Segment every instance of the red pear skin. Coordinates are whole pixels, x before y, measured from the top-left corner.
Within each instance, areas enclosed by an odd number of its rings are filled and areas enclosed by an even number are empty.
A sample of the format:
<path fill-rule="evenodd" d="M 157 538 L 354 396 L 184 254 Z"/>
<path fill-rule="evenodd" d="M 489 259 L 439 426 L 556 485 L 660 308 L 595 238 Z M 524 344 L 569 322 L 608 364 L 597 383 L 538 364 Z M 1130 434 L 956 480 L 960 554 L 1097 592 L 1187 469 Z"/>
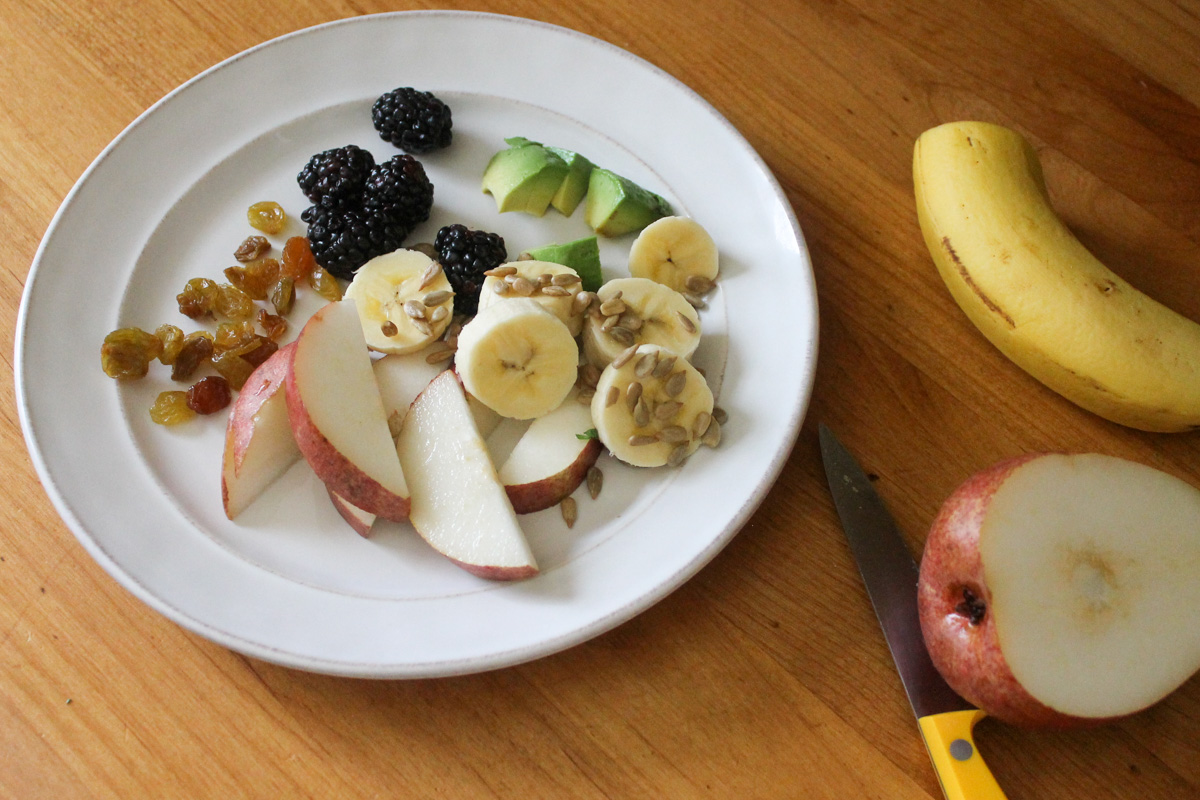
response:
<path fill-rule="evenodd" d="M 285 390 L 288 412 L 297 446 L 317 477 L 330 489 L 361 508 L 388 520 L 407 521 L 410 505 L 409 499 L 395 494 L 367 475 L 335 448 L 313 423 L 306 409 L 298 387 L 294 379 L 295 348 L 292 350 Z"/>
<path fill-rule="evenodd" d="M 971 477 L 948 497 L 934 521 L 924 547 L 918 587 L 918 601 L 922 631 L 929 652 L 938 671 L 957 693 L 998 720 L 1022 727 L 1066 729 L 1098 724 L 1107 720 L 1086 719 L 1062 714 L 1034 699 L 1015 679 L 1002 653 L 991 612 L 991 598 L 980 554 L 980 531 L 990 503 L 997 490 L 1016 469 L 1041 455 L 1033 454 L 1007 459 Z"/>
<path fill-rule="evenodd" d="M 346 501 L 327 487 L 327 493 L 334 508 L 342 519 L 357 533 L 364 538 L 369 538 L 371 534 L 371 526 L 366 524 L 362 518 L 355 515 L 353 510 L 349 507 Z"/>
<path fill-rule="evenodd" d="M 590 467 L 595 464 L 603 450 L 603 446 L 598 439 L 593 438 L 588 441 L 580 455 L 567 469 L 549 479 L 524 484 L 506 485 L 505 490 L 516 514 L 525 514 L 539 511 L 552 507 L 574 492 L 584 480 Z"/>

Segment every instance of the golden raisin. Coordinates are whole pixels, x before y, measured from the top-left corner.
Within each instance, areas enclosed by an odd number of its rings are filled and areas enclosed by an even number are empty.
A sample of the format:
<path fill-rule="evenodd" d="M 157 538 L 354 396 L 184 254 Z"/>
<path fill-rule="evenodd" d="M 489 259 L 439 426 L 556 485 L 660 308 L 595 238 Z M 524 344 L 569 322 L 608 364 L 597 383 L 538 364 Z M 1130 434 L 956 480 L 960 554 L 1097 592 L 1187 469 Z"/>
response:
<path fill-rule="evenodd" d="M 318 266 L 311 274 L 309 278 L 310 286 L 323 298 L 330 301 L 337 301 L 342 299 L 342 289 L 336 278 L 324 269 Z"/>
<path fill-rule="evenodd" d="M 212 314 L 216 306 L 219 293 L 218 284 L 214 281 L 204 278 L 193 278 L 187 282 L 184 289 L 176 298 L 180 312 L 192 319 L 200 319 Z"/>
<path fill-rule="evenodd" d="M 263 201 L 252 204 L 247 211 L 248 220 L 251 227 L 268 234 L 279 234 L 286 225 L 287 219 L 286 214 L 278 202 L 271 201 Z"/>
<path fill-rule="evenodd" d="M 251 262 L 263 257 L 270 249 L 271 246 L 268 240 L 262 236 L 253 235 L 246 238 L 234 252 L 234 256 L 236 260 L 243 263 Z"/>
<path fill-rule="evenodd" d="M 238 354 L 254 367 L 261 365 L 265 361 L 279 349 L 279 345 L 274 341 L 268 338 L 262 337 L 258 337 L 257 341 L 252 347 L 248 345 L 247 347 L 242 349 Z"/>
<path fill-rule="evenodd" d="M 290 313 L 295 301 L 295 284 L 293 278 L 285 275 L 279 277 L 272 286 L 269 293 L 270 299 L 277 313 L 282 316 Z"/>
<path fill-rule="evenodd" d="M 225 322 L 218 325 L 214 341 L 214 348 L 216 352 L 223 352 L 235 350 L 252 341 L 258 336 L 252 320 L 240 320 L 235 322 Z"/>
<path fill-rule="evenodd" d="M 258 313 L 258 322 L 260 326 L 271 341 L 278 342 L 288 330 L 288 321 L 282 316 L 271 314 L 265 309 L 260 309 Z"/>
<path fill-rule="evenodd" d="M 233 320 L 244 320 L 253 316 L 256 309 L 253 299 L 245 292 L 230 284 L 220 284 L 215 310 L 218 314 Z"/>
<path fill-rule="evenodd" d="M 158 357 L 161 363 L 168 366 L 173 364 L 184 342 L 184 335 L 182 330 L 176 326 L 169 324 L 162 324 L 156 329 L 155 334 L 163 344 L 162 351 Z"/>
<path fill-rule="evenodd" d="M 215 356 L 212 361 L 214 367 L 219 374 L 226 379 L 228 383 L 233 389 L 240 390 L 255 368 L 243 356 L 230 351 Z"/>
<path fill-rule="evenodd" d="M 282 274 L 296 281 L 307 280 L 312 273 L 318 266 L 312 253 L 309 241 L 306 236 L 296 236 L 288 239 L 284 245 L 281 263 Z"/>
<path fill-rule="evenodd" d="M 212 414 L 226 407 L 232 398 L 232 393 L 228 382 L 223 376 L 207 376 L 189 387 L 186 393 L 186 402 L 188 407 L 199 414 Z"/>
<path fill-rule="evenodd" d="M 150 409 L 150 417 L 155 423 L 169 426 L 179 424 L 193 418 L 196 412 L 187 405 L 187 393 L 183 391 L 164 391 L 159 394 Z"/>
<path fill-rule="evenodd" d="M 150 361 L 159 356 L 163 348 L 163 343 L 157 336 L 135 327 L 115 329 L 105 337 L 101 350 L 101 360 L 102 368 L 109 377 L 121 380 L 139 379 L 147 374 Z"/>

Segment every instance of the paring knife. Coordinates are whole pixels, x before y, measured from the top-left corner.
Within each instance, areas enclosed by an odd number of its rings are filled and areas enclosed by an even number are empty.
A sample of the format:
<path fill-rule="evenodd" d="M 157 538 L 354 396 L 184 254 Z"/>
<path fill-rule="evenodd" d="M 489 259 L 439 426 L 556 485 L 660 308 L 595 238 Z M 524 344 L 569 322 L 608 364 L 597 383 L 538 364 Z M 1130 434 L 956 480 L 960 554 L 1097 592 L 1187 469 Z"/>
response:
<path fill-rule="evenodd" d="M 973 726 L 986 715 L 956 694 L 938 673 L 926 649 L 920 627 L 917 600 L 917 587 L 919 570 L 893 520 L 859 465 L 825 425 L 819 426 L 822 457 L 830 489 L 839 516 L 901 678 L 946 800 L 1002 800 L 1005 796 L 977 750 L 972 735 Z"/>

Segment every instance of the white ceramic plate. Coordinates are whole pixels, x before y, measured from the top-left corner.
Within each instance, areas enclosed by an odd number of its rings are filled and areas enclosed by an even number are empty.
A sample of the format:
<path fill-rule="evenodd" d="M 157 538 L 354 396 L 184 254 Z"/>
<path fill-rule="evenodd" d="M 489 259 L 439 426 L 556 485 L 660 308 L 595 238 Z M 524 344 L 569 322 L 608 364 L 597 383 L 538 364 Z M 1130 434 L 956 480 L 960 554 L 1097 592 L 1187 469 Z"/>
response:
<path fill-rule="evenodd" d="M 418 12 L 361 17 L 298 32 L 245 51 L 181 86 L 138 118 L 98 157 L 67 197 L 41 245 L 27 282 L 18 328 L 17 387 L 23 430 L 40 476 L 57 508 L 87 550 L 125 587 L 176 623 L 238 652 L 296 668 L 351 676 L 420 677 L 474 672 L 519 663 L 575 645 L 634 616 L 680 585 L 719 552 L 759 504 L 788 456 L 807 404 L 816 367 L 816 292 L 804 240 L 782 191 L 756 153 L 714 109 L 676 79 L 619 48 L 575 32 L 521 19 L 472 13 Z M 604 457 L 605 489 L 596 502 L 580 490 L 580 521 L 569 531 L 555 509 L 522 518 L 544 572 L 533 580 L 505 585 L 474 578 L 432 553 L 406 525 L 384 526 L 368 541 L 339 520 L 305 463 L 298 464 L 234 524 L 223 517 L 218 483 L 225 415 L 169 430 L 150 423 L 147 410 L 157 392 L 174 387 L 161 364 L 144 381 L 119 386 L 99 369 L 99 345 L 108 331 L 131 324 L 151 330 L 164 321 L 195 329 L 175 308 L 174 297 L 190 276 L 218 277 L 249 229 L 244 211 L 254 200 L 276 199 L 297 218 L 305 204 L 294 177 L 313 152 L 354 142 L 384 159 L 399 152 L 376 136 L 369 109 L 377 95 L 404 84 L 434 91 L 454 109 L 454 144 L 421 158 L 436 188 L 434 215 L 412 238 L 430 241 L 439 226 L 455 221 L 502 233 L 511 252 L 589 234 L 581 216 L 497 214 L 493 200 L 478 189 L 482 168 L 507 136 L 520 135 L 572 149 L 656 191 L 711 230 L 722 254 L 722 281 L 702 319 L 706 335 L 698 359 L 721 388 L 719 401 L 730 417 L 719 449 L 702 449 L 680 470 L 633 470 Z M 602 258 L 608 278 L 622 274 L 630 237 L 604 242 Z"/>

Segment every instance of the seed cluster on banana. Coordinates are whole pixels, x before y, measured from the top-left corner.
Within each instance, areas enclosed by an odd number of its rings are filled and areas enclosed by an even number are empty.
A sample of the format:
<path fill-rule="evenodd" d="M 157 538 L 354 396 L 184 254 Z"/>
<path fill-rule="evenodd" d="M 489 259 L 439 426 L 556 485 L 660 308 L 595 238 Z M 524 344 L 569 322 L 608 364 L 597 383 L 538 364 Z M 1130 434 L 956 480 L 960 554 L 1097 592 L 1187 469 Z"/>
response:
<path fill-rule="evenodd" d="M 670 350 L 686 360 L 691 358 L 701 340 L 701 322 L 695 307 L 680 293 L 669 287 L 646 278 L 632 277 L 614 279 L 605 283 L 597 293 L 597 297 L 583 322 L 582 339 L 584 354 L 589 362 L 601 369 L 629 347 L 638 344 L 655 344 Z"/>
<path fill-rule="evenodd" d="M 498 302 L 515 297 L 528 297 L 537 302 L 565 323 L 573 336 L 577 336 L 582 328 L 585 306 L 578 298 L 582 290 L 582 282 L 577 272 L 566 265 L 530 259 L 511 262 L 490 271 L 484 280 L 480 294 L 479 306 L 481 310 Z"/>
<path fill-rule="evenodd" d="M 1037 152 L 1017 131 L 981 122 L 955 122 L 923 132 L 914 147 L 913 173 L 918 220 L 927 246 L 946 286 L 967 316 L 1000 351 L 1040 381 L 1074 403 L 1110 421 L 1141 430 L 1167 432 L 1200 428 L 1200 326 L 1135 289 L 1094 257 L 1065 226 L 1050 204 Z"/>
<path fill-rule="evenodd" d="M 345 298 L 355 300 L 368 346 L 379 353 L 404 354 L 419 351 L 440 337 L 450 323 L 453 315 L 453 290 L 440 265 L 428 256 L 415 250 L 402 249 L 371 259 L 359 269 L 345 292 Z"/>
<path fill-rule="evenodd" d="M 714 399 L 705 379 L 687 360 L 669 349 L 653 344 L 631 346 L 605 367 L 599 378 L 591 404 L 592 420 L 600 440 L 616 458 L 635 466 L 650 467 L 680 464 L 704 442 L 719 434 L 719 425 L 712 417 Z"/>

